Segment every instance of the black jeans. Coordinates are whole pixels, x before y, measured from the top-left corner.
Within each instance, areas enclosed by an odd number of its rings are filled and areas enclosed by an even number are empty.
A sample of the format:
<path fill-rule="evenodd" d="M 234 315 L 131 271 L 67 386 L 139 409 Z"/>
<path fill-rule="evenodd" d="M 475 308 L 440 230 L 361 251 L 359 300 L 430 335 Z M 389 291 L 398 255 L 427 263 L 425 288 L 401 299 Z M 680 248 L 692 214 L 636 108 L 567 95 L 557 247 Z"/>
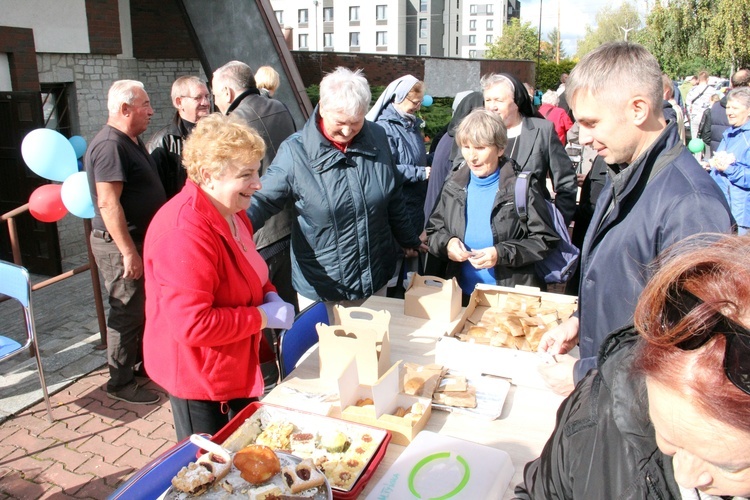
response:
<path fill-rule="evenodd" d="M 205 433 L 213 435 L 226 425 L 232 418 L 251 403 L 258 400 L 258 398 L 243 398 L 231 400 L 224 404 L 220 402 L 200 400 L 188 400 L 169 395 L 178 442 L 194 433 Z"/>

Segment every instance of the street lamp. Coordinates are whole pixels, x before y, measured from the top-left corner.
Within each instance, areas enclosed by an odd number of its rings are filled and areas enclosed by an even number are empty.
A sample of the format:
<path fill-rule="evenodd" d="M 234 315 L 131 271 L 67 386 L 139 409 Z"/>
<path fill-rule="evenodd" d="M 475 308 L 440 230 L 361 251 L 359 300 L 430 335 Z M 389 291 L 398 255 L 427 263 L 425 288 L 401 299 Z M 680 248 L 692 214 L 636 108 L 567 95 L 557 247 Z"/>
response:
<path fill-rule="evenodd" d="M 319 51 L 318 40 L 318 16 L 317 7 L 319 3 L 319 1 L 317 0 L 313 0 L 314 9 L 315 17 L 315 51 Z"/>
<path fill-rule="evenodd" d="M 537 63 L 537 71 L 539 67 L 540 66 L 541 48 L 541 38 L 542 16 L 542 0 L 540 0 L 539 17 L 538 40 Z"/>

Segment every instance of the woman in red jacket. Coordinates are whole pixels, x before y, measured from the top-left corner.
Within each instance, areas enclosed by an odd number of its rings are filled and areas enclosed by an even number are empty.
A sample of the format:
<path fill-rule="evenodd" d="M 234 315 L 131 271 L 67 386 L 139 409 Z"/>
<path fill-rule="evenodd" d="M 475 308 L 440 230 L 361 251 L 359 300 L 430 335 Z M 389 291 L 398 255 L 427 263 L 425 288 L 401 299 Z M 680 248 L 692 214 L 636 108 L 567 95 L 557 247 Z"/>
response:
<path fill-rule="evenodd" d="M 216 433 L 238 412 L 263 392 L 263 378 L 260 371 L 259 352 L 263 328 L 289 328 L 294 316 L 293 306 L 280 300 L 268 278 L 268 268 L 253 244 L 253 229 L 245 213 L 254 192 L 261 188 L 258 171 L 265 149 L 262 137 L 238 119 L 215 114 L 201 120 L 186 141 L 182 157 L 189 179 L 182 191 L 161 208 L 150 223 L 144 246 L 146 289 L 146 326 L 144 336 L 144 359 L 149 376 L 169 393 L 178 440 L 194 433 Z"/>

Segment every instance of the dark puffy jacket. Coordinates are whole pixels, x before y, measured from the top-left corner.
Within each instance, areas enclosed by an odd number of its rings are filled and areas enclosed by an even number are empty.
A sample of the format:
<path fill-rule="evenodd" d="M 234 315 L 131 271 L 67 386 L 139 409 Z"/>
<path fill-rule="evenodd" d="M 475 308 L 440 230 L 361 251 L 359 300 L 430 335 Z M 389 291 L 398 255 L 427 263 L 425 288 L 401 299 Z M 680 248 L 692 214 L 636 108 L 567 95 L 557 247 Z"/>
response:
<path fill-rule="evenodd" d="M 528 190 L 528 220 L 526 226 L 522 224 L 516 212 L 514 191 L 516 174 L 521 169 L 513 161 L 502 157 L 498 189 L 493 206 L 491 223 L 494 244 L 498 257 L 495 269 L 496 284 L 503 286 L 527 285 L 545 288 L 544 284 L 535 271 L 535 263 L 543 259 L 560 239 L 553 228 L 548 209 L 537 178 L 531 175 Z M 426 228 L 431 253 L 448 261 L 447 277 L 459 276 L 461 263 L 448 260 L 447 245 L 451 238 L 457 237 L 463 242 L 466 226 L 467 187 L 470 179 L 470 169 L 463 165 L 447 180 L 437 205 L 429 220 Z"/>
<path fill-rule="evenodd" d="M 424 138 L 420 130 L 421 120 L 412 121 L 400 115 L 391 102 L 382 112 L 375 122 L 384 129 L 387 135 L 394 164 L 399 175 L 398 182 L 402 183 L 403 195 L 407 213 L 416 231 L 420 234 L 424 226 L 424 203 L 427 190 L 426 169 L 427 159 L 424 142 Z"/>
<path fill-rule="evenodd" d="M 335 148 L 321 133 L 317 125 L 318 108 L 302 129 L 283 142 L 275 159 L 262 179 L 262 189 L 254 194 L 248 213 L 255 227 L 260 227 L 268 217 L 280 211 L 288 200 L 293 200 L 292 248 L 293 284 L 298 293 L 310 299 L 335 300 L 354 300 L 368 297 L 385 285 L 394 273 L 398 246 L 393 236 L 402 247 L 415 248 L 420 245 L 418 234 L 412 227 L 404 208 L 401 190 L 397 183 L 387 138 L 382 128 L 366 120 L 362 129 L 347 147 L 346 154 Z"/>
<path fill-rule="evenodd" d="M 649 266 L 660 253 L 672 244 L 696 233 L 715 232 L 729 233 L 732 226 L 732 220 L 726 200 L 717 185 L 682 144 L 675 123 L 669 123 L 657 140 L 632 164 L 614 177 L 610 177 L 600 195 L 581 252 L 581 273 L 578 315 L 580 320 L 579 341 L 581 360 L 576 363 L 574 380 L 579 381 L 588 370 L 596 366 L 596 355 L 602 342 L 610 332 L 632 323 L 636 302 L 652 271 Z M 649 182 L 652 169 L 658 170 Z"/>
<path fill-rule="evenodd" d="M 674 476 L 671 457 L 665 456 L 657 447 L 654 428 L 649 418 L 647 396 L 644 378 L 633 373 L 632 365 L 638 337 L 633 328 L 609 336 L 602 349 L 600 359 L 601 370 L 589 373 L 570 396 L 562 403 L 557 415 L 557 424 L 540 457 L 525 467 L 523 484 L 515 488 L 516 497 L 522 499 L 630 499 L 634 500 L 653 499 L 664 500 L 682 498 Z"/>
<path fill-rule="evenodd" d="M 726 111 L 727 98 L 725 95 L 720 101 L 713 104 L 710 109 L 710 114 L 708 122 L 710 129 L 710 145 L 713 152 L 717 151 L 723 137 L 724 131 L 730 127 Z"/>
<path fill-rule="evenodd" d="M 176 112 L 172 122 L 156 132 L 147 143 L 146 147 L 157 165 L 158 171 L 168 199 L 180 192 L 187 179 L 187 173 L 181 162 L 181 155 L 184 142 L 196 124 L 183 120 Z"/>
<path fill-rule="evenodd" d="M 292 117 L 286 106 L 279 101 L 260 95 L 258 89 L 253 88 L 244 92 L 237 97 L 226 112 L 240 117 L 260 134 L 266 146 L 266 153 L 261 162 L 261 168 L 259 174 L 263 176 L 273 161 L 282 142 L 288 137 L 295 132 L 296 128 Z M 282 211 L 267 221 L 264 227 L 256 231 L 254 238 L 257 249 L 260 250 L 290 235 L 293 215 L 290 204 Z"/>

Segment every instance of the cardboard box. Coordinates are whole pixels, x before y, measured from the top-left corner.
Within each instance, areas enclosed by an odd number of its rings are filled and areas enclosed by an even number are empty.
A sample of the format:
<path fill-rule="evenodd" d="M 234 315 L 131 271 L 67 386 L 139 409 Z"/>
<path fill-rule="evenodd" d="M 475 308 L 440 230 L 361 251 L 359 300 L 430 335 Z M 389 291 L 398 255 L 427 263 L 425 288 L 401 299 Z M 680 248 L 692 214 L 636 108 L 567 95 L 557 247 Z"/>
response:
<path fill-rule="evenodd" d="M 372 385 L 391 367 L 389 333 L 390 313 L 386 311 L 377 311 L 360 307 L 345 308 L 337 305 L 334 309 L 334 325 L 315 325 L 319 335 L 320 377 L 327 385 L 335 385 L 342 371 L 349 363 L 353 357 L 357 359 L 358 378 L 362 383 Z"/>
<path fill-rule="evenodd" d="M 453 321 L 460 314 L 462 293 L 456 279 L 447 280 L 432 276 L 422 276 L 415 273 L 405 293 L 404 306 L 404 315 L 447 322 Z"/>
<path fill-rule="evenodd" d="M 413 396 L 402 393 L 400 389 L 400 367 L 401 361 L 397 361 L 376 383 L 371 386 L 360 384 L 357 375 L 357 359 L 352 359 L 350 363 L 341 374 L 338 382 L 341 406 L 341 415 L 343 419 L 385 429 L 391 431 L 393 444 L 408 445 L 425 426 L 431 416 L 431 402 L 429 398 Z M 393 415 L 398 408 L 411 408 L 415 403 L 419 403 L 423 409 L 423 413 L 416 420 L 410 415 L 400 417 Z M 370 397 L 374 404 L 365 406 L 357 406 L 357 401 Z"/>
<path fill-rule="evenodd" d="M 436 345 L 435 362 L 453 370 L 476 376 L 486 374 L 507 378 L 515 384 L 539 388 L 547 388 L 538 371 L 538 366 L 549 360 L 539 353 L 462 341 L 455 336 L 464 329 L 467 323 L 476 322 L 483 312 L 489 308 L 502 309 L 511 294 L 514 300 L 523 301 L 524 295 L 532 302 L 541 299 L 546 306 L 554 306 L 560 313 L 560 321 L 567 319 L 577 306 L 577 297 L 544 292 L 532 287 L 517 287 L 513 288 L 484 285 L 477 285 L 469 304 L 456 325 L 448 335 L 439 339 Z"/>

